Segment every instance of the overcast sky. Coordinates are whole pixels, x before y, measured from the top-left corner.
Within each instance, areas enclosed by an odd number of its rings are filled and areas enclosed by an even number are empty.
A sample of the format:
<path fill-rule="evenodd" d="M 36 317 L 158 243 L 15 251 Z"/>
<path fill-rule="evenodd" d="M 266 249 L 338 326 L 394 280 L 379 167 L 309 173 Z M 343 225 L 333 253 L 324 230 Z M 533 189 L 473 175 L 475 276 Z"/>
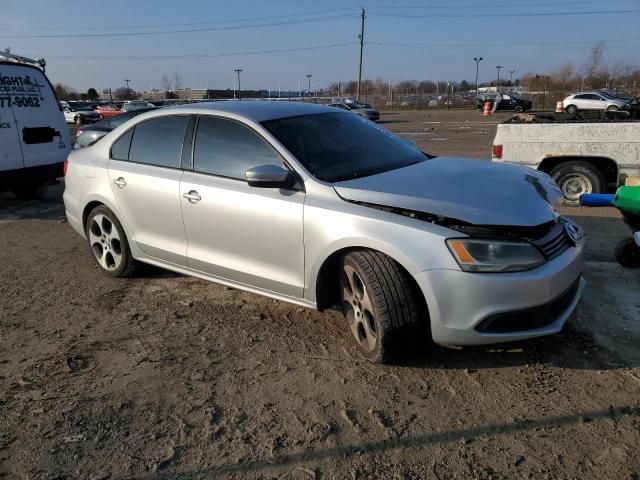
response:
<path fill-rule="evenodd" d="M 2 8 L 1 48 L 8 46 L 16 53 L 44 57 L 48 63 L 47 73 L 53 83 L 61 82 L 79 90 L 123 87 L 125 78 L 131 79 L 131 87 L 137 90 L 160 89 L 162 76 L 179 71 L 184 86 L 195 88 L 233 88 L 234 68 L 242 68 L 242 88 L 297 89 L 299 81 L 306 85 L 306 73 L 322 87 L 334 81 L 357 79 L 359 19 L 360 6 L 366 8 L 364 78 L 398 81 L 404 79 L 431 80 L 475 80 L 475 56 L 485 57 L 480 66 L 480 82 L 496 78 L 496 65 L 503 65 L 502 76 L 508 76 L 508 70 L 515 70 L 514 79 L 525 72 L 548 72 L 568 60 L 580 67 L 593 43 L 607 41 L 607 61 L 639 63 L 640 26 L 640 0 L 517 0 L 485 0 L 453 2 L 442 0 L 431 2 L 380 0 L 373 1 L 325 0 L 321 2 L 241 0 L 232 1 L 198 0 L 0 0 Z"/>

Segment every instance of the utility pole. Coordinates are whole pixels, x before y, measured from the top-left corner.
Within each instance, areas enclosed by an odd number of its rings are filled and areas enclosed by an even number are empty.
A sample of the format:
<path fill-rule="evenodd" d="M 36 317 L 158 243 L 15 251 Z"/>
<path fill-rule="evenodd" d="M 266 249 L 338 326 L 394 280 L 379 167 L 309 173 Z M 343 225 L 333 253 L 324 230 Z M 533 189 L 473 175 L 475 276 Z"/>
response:
<path fill-rule="evenodd" d="M 365 9 L 361 6 L 361 31 L 359 36 L 360 44 L 359 70 L 356 98 L 358 102 L 360 99 L 361 84 L 362 76 L 363 51 L 364 43 L 364 36 L 365 14 Z"/>
<path fill-rule="evenodd" d="M 307 74 L 306 76 L 308 80 L 308 91 L 309 97 L 311 94 L 311 82 L 312 74 Z"/>
<path fill-rule="evenodd" d="M 513 70 L 509 70 L 510 78 L 510 86 L 513 86 L 512 78 L 514 73 L 517 71 Z"/>
<path fill-rule="evenodd" d="M 241 92 L 240 73 L 244 70 L 240 68 L 236 68 L 238 69 L 234 69 L 234 71 L 237 75 L 238 91 L 238 99 L 241 100 Z"/>
<path fill-rule="evenodd" d="M 497 91 L 500 91 L 500 70 L 504 67 L 500 66 L 496 66 L 497 72 Z"/>
<path fill-rule="evenodd" d="M 130 99 L 131 95 L 130 96 L 130 91 L 129 84 L 131 80 L 129 79 L 124 79 L 124 81 L 126 84 L 126 93 L 125 91 L 126 98 Z"/>
<path fill-rule="evenodd" d="M 474 57 L 474 61 L 476 62 L 476 74 L 475 83 L 476 87 L 475 92 L 477 98 L 478 95 L 478 78 L 479 68 L 479 64 L 483 59 L 483 57 Z"/>

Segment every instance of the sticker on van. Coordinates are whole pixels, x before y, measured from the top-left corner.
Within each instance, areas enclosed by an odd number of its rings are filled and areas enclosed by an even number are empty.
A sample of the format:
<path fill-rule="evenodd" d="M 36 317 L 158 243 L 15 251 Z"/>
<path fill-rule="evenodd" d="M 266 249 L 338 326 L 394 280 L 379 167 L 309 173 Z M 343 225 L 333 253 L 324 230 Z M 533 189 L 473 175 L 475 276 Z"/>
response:
<path fill-rule="evenodd" d="M 20 75 L 3 75 L 0 70 L 0 108 L 10 107 L 25 108 L 41 108 L 41 102 L 45 100 L 41 90 L 45 85 L 38 84 L 40 83 L 30 75 L 18 76 Z"/>

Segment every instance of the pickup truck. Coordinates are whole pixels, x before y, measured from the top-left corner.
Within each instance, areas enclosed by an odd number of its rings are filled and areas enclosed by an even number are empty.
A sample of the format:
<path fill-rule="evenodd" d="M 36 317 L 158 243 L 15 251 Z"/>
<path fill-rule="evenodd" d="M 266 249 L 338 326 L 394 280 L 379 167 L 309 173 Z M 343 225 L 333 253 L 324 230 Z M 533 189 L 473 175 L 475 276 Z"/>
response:
<path fill-rule="evenodd" d="M 537 123 L 535 118 L 531 117 L 518 122 L 511 119 L 498 125 L 492 149 L 492 161 L 524 165 L 548 173 L 560 187 L 568 204 L 577 204 L 583 193 L 605 193 L 624 183 L 627 177 L 640 176 L 640 121 L 582 122 L 561 122 Z"/>

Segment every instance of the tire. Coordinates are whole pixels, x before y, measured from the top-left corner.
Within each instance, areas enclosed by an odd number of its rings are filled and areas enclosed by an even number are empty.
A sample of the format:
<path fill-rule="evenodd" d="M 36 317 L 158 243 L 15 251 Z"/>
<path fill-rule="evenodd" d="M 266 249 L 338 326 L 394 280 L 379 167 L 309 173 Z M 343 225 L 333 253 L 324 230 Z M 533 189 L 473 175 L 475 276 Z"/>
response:
<path fill-rule="evenodd" d="M 619 107 L 615 105 L 612 105 L 608 107 L 607 106 L 606 111 L 610 112 L 614 112 L 619 110 Z"/>
<path fill-rule="evenodd" d="M 564 196 L 566 204 L 575 205 L 579 204 L 580 196 L 585 193 L 603 193 L 605 190 L 606 183 L 602 173 L 589 163 L 581 161 L 568 161 L 558 165 L 551 170 L 550 175 L 559 186 Z"/>
<path fill-rule="evenodd" d="M 82 119 L 83 118 L 79 115 L 74 118 L 74 122 L 76 126 L 81 126 L 83 122 Z"/>
<path fill-rule="evenodd" d="M 520 113 L 524 112 L 525 110 L 524 106 L 521 104 L 516 104 L 514 108 L 515 112 Z"/>
<path fill-rule="evenodd" d="M 362 355 L 372 362 L 387 363 L 393 360 L 401 350 L 405 350 L 411 339 L 417 339 L 422 319 L 423 305 L 418 291 L 408 275 L 397 262 L 379 252 L 368 250 L 353 251 L 343 258 L 340 271 L 341 277 L 340 283 L 342 307 L 347 326 Z"/>
<path fill-rule="evenodd" d="M 567 113 L 572 115 L 576 113 L 577 113 L 578 108 L 574 105 L 568 105 L 565 110 L 566 112 Z"/>
<path fill-rule="evenodd" d="M 17 198 L 21 200 L 33 200 L 41 198 L 46 192 L 48 188 L 48 185 L 36 184 L 23 184 L 13 188 L 12 191 Z"/>
<path fill-rule="evenodd" d="M 136 262 L 132 256 L 126 235 L 120 223 L 114 213 L 108 208 L 104 206 L 98 206 L 90 212 L 86 222 L 85 229 L 91 253 L 96 261 L 103 271 L 115 277 L 126 277 L 131 275 L 136 267 Z"/>
<path fill-rule="evenodd" d="M 620 265 L 626 268 L 640 268 L 640 247 L 637 246 L 633 238 L 620 241 L 616 246 L 615 251 L 615 257 Z"/>

